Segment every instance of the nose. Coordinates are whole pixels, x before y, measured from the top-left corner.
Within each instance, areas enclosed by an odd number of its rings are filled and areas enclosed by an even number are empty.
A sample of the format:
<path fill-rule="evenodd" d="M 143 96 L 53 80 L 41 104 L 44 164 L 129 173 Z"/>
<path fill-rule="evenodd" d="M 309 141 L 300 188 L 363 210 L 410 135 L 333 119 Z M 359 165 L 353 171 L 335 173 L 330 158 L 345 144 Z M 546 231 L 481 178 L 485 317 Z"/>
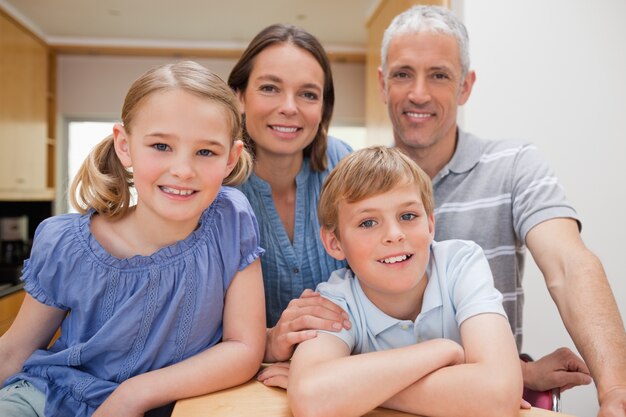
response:
<path fill-rule="evenodd" d="M 409 94 L 409 99 L 415 104 L 419 105 L 427 103 L 431 100 L 430 90 L 427 82 L 425 77 L 416 77 L 416 78 L 411 87 Z"/>
<path fill-rule="evenodd" d="M 180 179 L 186 180 L 195 177 L 195 172 L 192 160 L 184 155 L 179 155 L 174 158 L 170 167 L 170 173 L 174 176 Z"/>
<path fill-rule="evenodd" d="M 298 111 L 297 103 L 296 102 L 296 98 L 294 94 L 288 93 L 283 96 L 283 100 L 280 104 L 279 112 L 283 115 L 287 116 L 291 116 L 295 115 Z"/>
<path fill-rule="evenodd" d="M 401 242 L 405 240 L 406 236 L 400 225 L 396 222 L 388 222 L 386 226 L 385 231 L 384 239 L 385 243 L 396 243 Z"/>

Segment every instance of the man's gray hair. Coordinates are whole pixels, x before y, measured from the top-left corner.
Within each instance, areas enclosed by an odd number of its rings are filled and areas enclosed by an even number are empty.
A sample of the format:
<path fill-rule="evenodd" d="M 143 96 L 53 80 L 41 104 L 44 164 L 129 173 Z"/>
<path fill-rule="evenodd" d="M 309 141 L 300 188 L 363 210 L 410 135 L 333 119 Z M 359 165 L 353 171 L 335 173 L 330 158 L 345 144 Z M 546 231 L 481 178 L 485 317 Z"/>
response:
<path fill-rule="evenodd" d="M 447 8 L 436 6 L 414 6 L 395 17 L 385 32 L 383 38 L 381 52 L 382 71 L 386 74 L 387 68 L 387 56 L 389 47 L 391 42 L 396 36 L 406 34 L 412 34 L 420 32 L 435 32 L 453 36 L 457 41 L 459 49 L 459 55 L 462 71 L 462 79 L 468 73 L 470 64 L 469 51 L 469 40 L 467 31 L 463 23 Z"/>

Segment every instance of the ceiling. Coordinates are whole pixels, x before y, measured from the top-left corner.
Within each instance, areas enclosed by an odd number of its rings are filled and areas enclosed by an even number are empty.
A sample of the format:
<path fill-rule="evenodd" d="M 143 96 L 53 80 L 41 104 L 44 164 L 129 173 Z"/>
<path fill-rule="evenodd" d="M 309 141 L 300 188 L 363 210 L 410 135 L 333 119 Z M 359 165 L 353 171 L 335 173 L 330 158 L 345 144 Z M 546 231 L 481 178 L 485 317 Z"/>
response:
<path fill-rule="evenodd" d="M 366 43 L 366 22 L 378 5 L 379 0 L 0 0 L 0 8 L 52 46 L 59 45 L 104 47 L 159 48 L 243 49 L 257 32 L 271 23 L 291 23 L 306 29 L 317 37 L 329 52 L 364 52 Z"/>

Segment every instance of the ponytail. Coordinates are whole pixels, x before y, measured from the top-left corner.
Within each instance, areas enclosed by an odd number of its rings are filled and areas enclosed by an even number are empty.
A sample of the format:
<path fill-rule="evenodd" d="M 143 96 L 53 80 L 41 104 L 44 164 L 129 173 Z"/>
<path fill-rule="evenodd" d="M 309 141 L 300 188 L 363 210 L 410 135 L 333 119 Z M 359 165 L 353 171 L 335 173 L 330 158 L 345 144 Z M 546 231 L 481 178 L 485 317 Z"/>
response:
<path fill-rule="evenodd" d="M 246 181 L 252 171 L 253 167 L 253 161 L 251 153 L 246 149 L 246 146 L 244 146 L 241 153 L 235 166 L 229 175 L 223 180 L 222 185 L 229 186 L 236 186 Z"/>
<path fill-rule="evenodd" d="M 129 211 L 131 200 L 131 194 L 130 189 L 133 185 L 132 173 L 123 166 L 115 151 L 113 136 L 109 135 L 92 150 L 79 169 L 71 185 L 70 192 L 70 200 L 73 207 L 79 212 L 83 214 L 92 209 L 97 213 L 113 219 L 122 217 Z"/>

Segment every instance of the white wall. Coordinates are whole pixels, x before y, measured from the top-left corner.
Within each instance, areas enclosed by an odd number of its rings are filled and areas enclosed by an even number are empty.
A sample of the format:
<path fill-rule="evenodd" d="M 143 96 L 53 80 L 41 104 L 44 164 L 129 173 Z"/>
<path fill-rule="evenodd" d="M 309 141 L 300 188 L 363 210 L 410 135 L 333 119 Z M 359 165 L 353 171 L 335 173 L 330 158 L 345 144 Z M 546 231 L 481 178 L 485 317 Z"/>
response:
<path fill-rule="evenodd" d="M 165 58 L 113 56 L 61 55 L 58 59 L 57 77 L 58 113 L 63 117 L 119 118 L 123 101 L 128 88 L 135 79 L 148 69 L 154 66 L 178 60 L 174 58 Z M 364 126 L 364 100 L 365 68 L 364 64 L 343 63 L 332 63 L 332 68 L 335 86 L 335 107 L 333 124 L 343 126 L 349 125 Z M 225 80 L 236 61 L 228 59 L 202 59 L 190 58 L 212 70 Z"/>
<path fill-rule="evenodd" d="M 623 241 L 626 237 L 626 229 L 623 214 L 626 203 L 626 176 L 623 172 L 626 150 L 626 136 L 624 132 L 626 85 L 626 49 L 623 44 L 626 39 L 626 25 L 622 22 L 626 12 L 626 3 L 622 0 L 605 0 L 597 2 L 558 0 L 493 1 L 489 0 L 453 1 L 453 9 L 465 20 L 470 36 L 472 66 L 478 73 L 472 96 L 461 114 L 460 124 L 473 133 L 490 138 L 525 138 L 538 145 L 555 170 L 583 221 L 582 235 L 585 242 L 602 260 L 623 317 L 626 311 L 626 258 L 623 254 Z M 546 354 L 560 346 L 574 347 L 559 318 L 538 270 L 530 258 L 524 284 L 526 292 L 524 350 L 534 356 Z M 577 416 L 595 416 L 598 409 L 594 386 L 570 390 L 563 395 L 564 411 Z"/>

